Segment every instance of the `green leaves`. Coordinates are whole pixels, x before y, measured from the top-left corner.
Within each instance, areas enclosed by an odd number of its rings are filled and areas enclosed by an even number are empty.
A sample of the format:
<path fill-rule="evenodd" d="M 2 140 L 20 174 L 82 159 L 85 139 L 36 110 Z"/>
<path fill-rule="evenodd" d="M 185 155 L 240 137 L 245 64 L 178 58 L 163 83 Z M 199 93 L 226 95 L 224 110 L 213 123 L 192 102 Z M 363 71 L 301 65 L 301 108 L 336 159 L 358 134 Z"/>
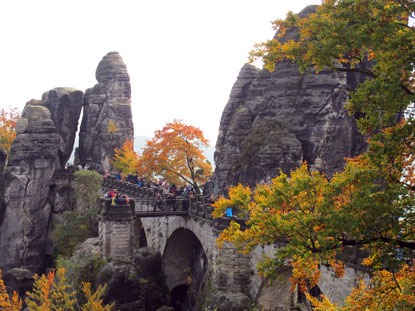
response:
<path fill-rule="evenodd" d="M 77 199 L 87 204 L 88 208 L 92 209 L 95 207 L 98 196 L 98 191 L 101 186 L 103 181 L 103 177 L 98 173 L 94 171 L 86 170 L 82 170 L 74 172 L 74 180 L 72 184 L 74 190 L 74 194 Z"/>

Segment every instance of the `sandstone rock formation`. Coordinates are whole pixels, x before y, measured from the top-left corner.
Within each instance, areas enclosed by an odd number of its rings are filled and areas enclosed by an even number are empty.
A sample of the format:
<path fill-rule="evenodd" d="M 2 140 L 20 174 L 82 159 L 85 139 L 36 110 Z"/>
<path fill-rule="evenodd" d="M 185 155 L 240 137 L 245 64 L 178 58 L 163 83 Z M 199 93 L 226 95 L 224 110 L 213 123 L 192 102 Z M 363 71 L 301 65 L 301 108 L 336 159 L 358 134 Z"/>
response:
<path fill-rule="evenodd" d="M 82 165 L 88 163 L 92 168 L 100 172 L 110 168 L 110 160 L 114 153 L 114 148 L 120 148 L 126 140 L 133 140 L 134 135 L 130 102 L 131 96 L 131 89 L 129 76 L 125 65 L 120 55 L 116 52 L 110 52 L 102 59 L 97 68 L 96 73 L 96 78 L 98 82 L 93 88 L 87 90 L 85 94 L 85 104 L 83 118 L 80 133 L 80 145 L 78 151 L 79 161 Z"/>
<path fill-rule="evenodd" d="M 5 149 L 0 146 L 0 186 L 2 185 L 3 175 L 4 170 L 7 158 L 7 153 Z"/>
<path fill-rule="evenodd" d="M 60 88 L 49 91 L 43 95 L 44 100 L 32 100 L 26 104 L 21 117 L 17 122 L 16 127 L 17 136 L 12 146 L 7 168 L 4 196 L 6 205 L 0 219 L 0 269 L 7 270 L 14 267 L 27 268 L 35 272 L 43 272 L 50 250 L 48 240 L 48 234 L 57 213 L 70 209 L 71 197 L 70 183 L 61 180 L 66 178 L 61 172 L 73 148 L 73 144 L 80 112 L 83 104 L 83 93 L 74 89 Z"/>
<path fill-rule="evenodd" d="M 164 305 L 168 304 L 168 291 L 162 269 L 160 252 L 150 248 L 142 248 L 135 251 L 134 256 L 133 264 L 118 263 L 114 261 L 103 266 L 97 277 L 97 284 L 108 285 L 103 297 L 104 302 L 108 304 L 115 301 L 116 309 L 130 311 L 137 310 L 141 311 L 156 310 Z"/>
<path fill-rule="evenodd" d="M 0 148 L 0 218 L 1 220 L 3 210 L 4 202 L 4 183 L 5 167 L 7 159 L 7 154 L 6 150 L 1 147 Z"/>
<path fill-rule="evenodd" d="M 210 310 L 225 311 L 231 310 L 234 311 L 252 311 L 252 305 L 250 300 L 248 296 L 242 293 L 224 292 L 219 292 L 214 295 L 210 300 L 208 304 Z"/>
<path fill-rule="evenodd" d="M 7 286 L 7 290 L 11 293 L 15 291 L 19 294 L 19 297 L 25 297 L 26 292 L 32 290 L 34 281 L 34 274 L 27 269 L 19 268 L 13 268 L 4 275 L 4 281 Z"/>
<path fill-rule="evenodd" d="M 64 168 L 72 153 L 75 140 L 78 123 L 84 101 L 84 97 L 83 92 L 72 88 L 55 88 L 43 94 L 42 99 L 46 101 L 46 105 L 49 109 L 58 133 L 60 137 L 59 150 L 60 168 Z"/>
<path fill-rule="evenodd" d="M 259 182 L 268 182 L 281 170 L 287 174 L 306 160 L 311 170 L 321 170 L 329 176 L 343 168 L 345 157 L 352 157 L 362 152 L 365 147 L 365 140 L 359 133 L 353 117 L 349 116 L 345 107 L 347 91 L 355 88 L 360 77 L 356 75 L 324 70 L 316 74 L 311 73 L 301 74 L 295 64 L 285 61 L 277 65 L 275 71 L 271 73 L 266 70 L 259 70 L 251 65 L 244 65 L 232 89 L 230 98 L 222 114 L 215 154 L 216 169 L 212 181 L 213 192 L 224 193 L 227 186 L 239 183 L 253 185 Z M 295 30 L 289 29 L 281 40 L 295 40 L 299 36 Z M 302 17 L 315 10 L 316 6 L 309 6 L 298 14 Z"/>

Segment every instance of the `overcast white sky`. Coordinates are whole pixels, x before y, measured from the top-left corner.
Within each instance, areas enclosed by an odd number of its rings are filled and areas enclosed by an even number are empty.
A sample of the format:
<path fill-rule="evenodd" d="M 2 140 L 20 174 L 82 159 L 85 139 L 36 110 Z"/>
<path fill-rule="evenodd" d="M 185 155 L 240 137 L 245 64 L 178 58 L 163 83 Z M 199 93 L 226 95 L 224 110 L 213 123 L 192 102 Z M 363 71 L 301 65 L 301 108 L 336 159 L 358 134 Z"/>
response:
<path fill-rule="evenodd" d="M 275 19 L 284 17 L 289 10 L 298 12 L 308 4 L 319 4 L 321 0 L 293 0 L 289 1 L 273 0 L 211 0 L 207 1 L 191 0 L 116 0 L 74 0 L 70 1 L 56 0 L 0 0 L 0 71 L 1 108 L 16 107 L 22 110 L 26 102 L 33 98 L 40 99 L 43 92 L 55 87 L 69 86 L 84 90 L 96 84 L 95 70 L 100 60 L 108 51 L 119 51 L 130 73 L 132 88 L 132 105 L 135 135 L 153 136 L 154 131 L 175 118 L 201 128 L 213 146 L 217 138 L 220 119 L 224 107 L 227 103 L 232 86 L 254 43 L 270 39 L 274 34 L 270 22 Z"/>

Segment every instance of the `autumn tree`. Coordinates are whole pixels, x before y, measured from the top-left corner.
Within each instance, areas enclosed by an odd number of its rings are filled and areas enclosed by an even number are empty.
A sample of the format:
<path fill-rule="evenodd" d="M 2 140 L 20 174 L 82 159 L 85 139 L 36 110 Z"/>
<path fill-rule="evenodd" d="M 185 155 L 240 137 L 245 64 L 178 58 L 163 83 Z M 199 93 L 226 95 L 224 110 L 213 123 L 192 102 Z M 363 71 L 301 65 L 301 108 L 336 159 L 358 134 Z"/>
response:
<path fill-rule="evenodd" d="M 34 279 L 34 283 L 32 291 L 27 292 L 25 301 L 27 305 L 27 310 L 32 311 L 51 311 L 58 310 L 73 311 L 77 310 L 86 311 L 110 311 L 114 304 L 104 306 L 102 298 L 105 288 L 100 286 L 96 291 L 92 293 L 90 283 L 83 283 L 82 291 L 86 301 L 83 305 L 79 306 L 75 298 L 75 293 L 68 283 L 65 274 L 65 269 L 61 268 L 56 271 L 52 271 L 45 275 L 35 275 Z M 8 295 L 2 279 L 0 270 L 0 304 L 1 310 L 10 311 L 22 311 L 22 302 L 17 293 L 13 293 L 11 300 Z"/>
<path fill-rule="evenodd" d="M 142 154 L 139 158 L 139 168 L 148 175 L 162 176 L 167 181 L 180 184 L 189 183 L 195 189 L 196 193 L 200 193 L 200 185 L 206 182 L 211 173 L 212 169 L 211 165 L 206 159 L 201 150 L 208 146 L 208 141 L 205 139 L 201 130 L 193 126 L 187 125 L 178 120 L 174 121 L 165 125 L 162 130 L 156 131 L 153 139 L 147 142 Z"/>
<path fill-rule="evenodd" d="M 17 110 L 17 108 L 9 108 L 9 111 L 2 108 L 0 111 L 0 147 L 4 148 L 8 155 L 10 152 L 11 146 L 16 136 L 15 128 L 16 122 L 20 115 Z"/>
<path fill-rule="evenodd" d="M 272 276 L 278 267 L 287 263 L 293 267 L 292 284 L 305 291 L 319 282 L 320 264 L 330 264 L 339 278 L 343 275 L 342 249 L 351 246 L 363 248 L 369 256 L 363 261 L 373 275 L 369 285 L 361 284 L 351 295 L 342 307 L 336 306 L 322 296 L 319 300 L 308 296 L 317 310 L 412 310 L 415 306 L 414 252 L 415 248 L 415 179 L 414 172 L 415 124 L 412 106 L 414 101 L 415 34 L 413 24 L 414 1 L 398 0 L 325 0 L 315 13 L 303 19 L 290 12 L 286 19 L 273 22 L 281 37 L 257 45 L 256 50 L 251 53 L 252 59 L 261 58 L 268 70 L 278 70 L 278 63 L 285 61 L 292 61 L 298 64 L 301 71 L 314 72 L 327 68 L 334 71 L 355 72 L 367 77 L 350 96 L 347 107 L 355 116 L 361 131 L 368 139 L 368 152 L 354 159 L 348 159 L 345 169 L 330 180 L 318 172 L 309 172 L 305 164 L 292 172 L 290 177 L 280 173 L 269 185 L 259 185 L 254 191 L 240 185 L 229 190 L 229 199 L 221 198 L 215 205 L 215 217 L 221 216 L 227 207 L 233 206 L 250 216 L 245 230 L 234 222 L 222 233 L 219 243 L 229 241 L 235 244 L 241 251 L 248 252 L 257 245 L 283 241 L 288 246 L 275 252 L 274 257 L 266 259 L 259 268 L 262 272 Z M 289 27 L 296 27 L 300 36 L 298 41 L 280 39 Z"/>
<path fill-rule="evenodd" d="M 114 150 L 115 154 L 111 160 L 111 162 L 113 169 L 118 170 L 126 174 L 130 174 L 135 173 L 138 169 L 138 157 L 137 153 L 133 149 L 133 145 L 134 145 L 132 141 L 127 140 L 123 145 L 121 149 L 117 148 Z"/>

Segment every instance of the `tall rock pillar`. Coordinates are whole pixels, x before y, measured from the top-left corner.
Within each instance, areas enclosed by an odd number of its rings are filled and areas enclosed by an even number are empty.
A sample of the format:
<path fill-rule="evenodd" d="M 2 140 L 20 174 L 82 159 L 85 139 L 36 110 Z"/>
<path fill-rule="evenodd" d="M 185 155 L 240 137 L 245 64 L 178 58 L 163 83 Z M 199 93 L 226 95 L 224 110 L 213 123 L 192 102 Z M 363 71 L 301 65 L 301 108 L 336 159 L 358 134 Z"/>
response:
<path fill-rule="evenodd" d="M 70 185 L 61 181 L 57 182 L 58 176 L 62 174 L 73 147 L 79 117 L 83 103 L 83 92 L 70 88 L 57 88 L 45 93 L 42 100 L 32 100 L 27 103 L 19 120 L 16 125 L 16 138 L 12 145 L 7 167 L 4 190 L 5 206 L 0 214 L 0 268 L 5 272 L 15 267 L 29 268 L 32 272 L 43 273 L 50 252 L 49 233 L 55 218 L 65 210 L 70 208 Z"/>
<path fill-rule="evenodd" d="M 128 140 L 133 140 L 134 136 L 131 108 L 131 90 L 130 81 L 126 66 L 118 52 L 110 52 L 102 59 L 97 68 L 96 73 L 96 78 L 98 82 L 93 88 L 86 90 L 84 111 L 80 133 L 80 143 L 78 151 L 79 162 L 82 164 L 88 164 L 94 169 L 102 173 L 105 170 L 110 168 L 110 159 L 113 157 L 115 148 L 119 148 Z"/>

